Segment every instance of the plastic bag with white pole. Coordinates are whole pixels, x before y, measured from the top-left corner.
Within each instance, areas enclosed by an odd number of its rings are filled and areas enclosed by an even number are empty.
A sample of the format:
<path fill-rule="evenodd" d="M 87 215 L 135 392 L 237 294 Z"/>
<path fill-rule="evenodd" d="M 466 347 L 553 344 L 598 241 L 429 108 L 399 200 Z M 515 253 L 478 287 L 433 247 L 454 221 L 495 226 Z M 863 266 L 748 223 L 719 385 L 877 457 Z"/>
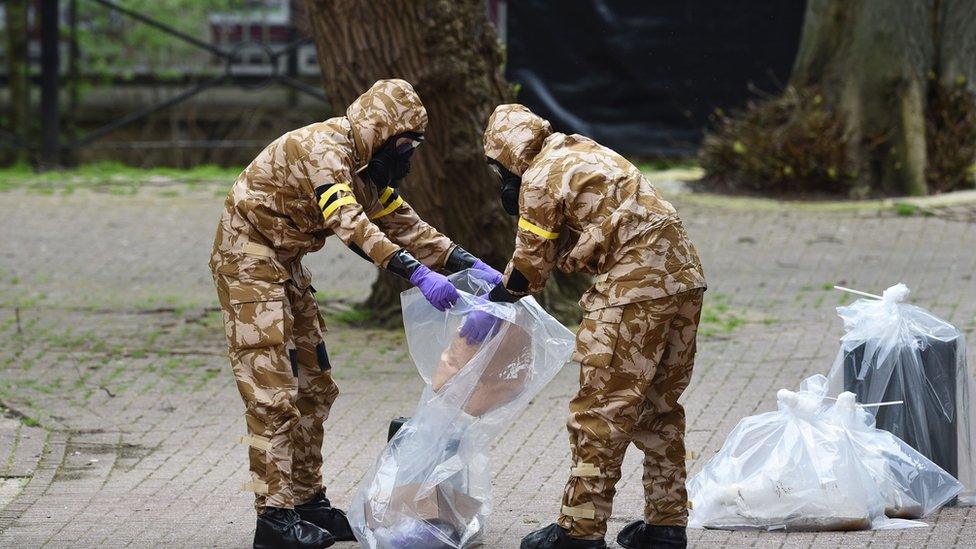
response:
<path fill-rule="evenodd" d="M 508 428 L 533 398 L 571 358 L 574 342 L 573 334 L 547 313 L 530 296 L 515 303 L 490 303 L 477 297 L 489 291 L 491 286 L 469 270 L 449 277 L 461 293 L 461 301 L 447 312 L 440 312 L 429 305 L 416 288 L 401 293 L 404 324 L 410 354 L 426 386 L 412 418 L 392 438 L 364 478 L 348 511 L 349 521 L 360 544 L 369 548 L 455 549 L 478 544 L 491 511 L 491 477 L 487 454 L 492 441 Z M 478 308 L 500 319 L 495 331 L 480 344 L 468 344 L 457 332 L 467 314 Z"/>
<path fill-rule="evenodd" d="M 784 530 L 789 531 L 854 530 L 908 526 L 910 521 L 892 521 L 885 516 L 885 502 L 858 448 L 850 440 L 845 428 L 827 419 L 825 412 L 832 403 L 826 400 L 826 377 L 819 375 L 806 379 L 797 392 L 781 389 L 777 394 L 778 410 L 743 418 L 727 438 L 723 446 L 687 484 L 691 505 L 689 526 L 722 529 Z"/>
<path fill-rule="evenodd" d="M 870 410 L 881 406 L 864 406 L 856 404 L 854 393 L 844 392 L 837 397 L 835 405 L 827 409 L 825 414 L 828 421 L 846 430 L 850 441 L 862 462 L 873 478 L 885 503 L 885 515 L 892 518 L 918 519 L 930 515 L 954 498 L 962 489 L 962 484 L 952 476 L 900 439 L 886 431 L 875 428 L 874 418 Z M 898 407 L 904 403 L 898 401 L 884 404 Z"/>
<path fill-rule="evenodd" d="M 829 375 L 830 395 L 837 395 L 844 391 L 854 392 L 858 402 L 866 404 L 888 401 L 902 401 L 903 405 L 871 408 L 877 427 L 890 432 L 961 481 L 964 487 L 959 496 L 958 504 L 969 505 L 976 503 L 976 479 L 973 462 L 976 450 L 976 436 L 972 405 L 973 380 L 967 368 L 965 338 L 960 330 L 926 310 L 904 302 L 910 291 L 903 283 L 885 289 L 883 296 L 867 296 L 837 310 L 843 321 L 845 330 L 837 357 Z"/>

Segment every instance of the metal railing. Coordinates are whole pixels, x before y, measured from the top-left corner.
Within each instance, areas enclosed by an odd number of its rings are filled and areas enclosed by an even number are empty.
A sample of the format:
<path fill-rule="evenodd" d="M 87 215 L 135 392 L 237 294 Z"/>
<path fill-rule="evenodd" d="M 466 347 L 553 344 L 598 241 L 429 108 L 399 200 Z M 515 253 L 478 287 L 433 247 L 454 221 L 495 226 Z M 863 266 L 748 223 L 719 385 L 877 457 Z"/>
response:
<path fill-rule="evenodd" d="M 273 85 L 280 85 L 327 103 L 327 97 L 323 91 L 299 79 L 297 75 L 295 55 L 299 48 L 311 43 L 311 38 L 297 38 L 278 48 L 259 41 L 245 40 L 226 48 L 209 43 L 154 18 L 109 0 L 69 0 L 69 11 L 71 68 L 68 78 L 78 78 L 75 67 L 78 55 L 76 34 L 77 18 L 77 3 L 84 2 L 99 5 L 130 19 L 149 26 L 214 57 L 223 62 L 222 72 L 214 76 L 209 76 L 173 96 L 140 108 L 76 137 L 66 137 L 61 130 L 61 117 L 60 88 L 62 80 L 60 42 L 60 10 L 63 0 L 40 0 L 40 76 L 38 83 L 41 92 L 40 111 L 41 129 L 38 143 L 32 143 L 27 136 L 20 136 L 0 128 L 0 148 L 25 148 L 37 152 L 39 164 L 43 169 L 61 166 L 62 152 L 96 146 L 97 142 L 108 134 L 189 100 L 201 93 L 219 86 L 232 85 L 249 91 Z M 267 64 L 271 69 L 267 75 L 240 74 L 244 53 L 256 53 L 267 59 Z M 140 141 L 128 143 L 128 148 L 158 148 L 167 146 L 162 143 Z M 195 146 L 227 147 L 235 145 L 211 140 L 185 142 Z M 285 57 L 285 72 L 280 68 Z M 244 142 L 248 146 L 254 146 L 251 140 Z"/>

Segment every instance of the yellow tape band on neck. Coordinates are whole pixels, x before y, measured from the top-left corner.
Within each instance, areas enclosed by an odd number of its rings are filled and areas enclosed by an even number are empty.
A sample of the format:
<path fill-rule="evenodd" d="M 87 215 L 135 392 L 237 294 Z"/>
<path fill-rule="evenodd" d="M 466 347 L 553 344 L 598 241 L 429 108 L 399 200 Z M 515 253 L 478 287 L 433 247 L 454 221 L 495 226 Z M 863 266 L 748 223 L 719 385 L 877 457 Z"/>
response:
<path fill-rule="evenodd" d="M 386 187 L 379 197 L 379 200 L 381 203 L 388 199 L 390 196 L 394 191 L 392 187 Z"/>
<path fill-rule="evenodd" d="M 520 217 L 518 223 L 518 227 L 531 232 L 545 239 L 552 240 L 557 239 L 560 233 L 550 232 Z"/>
<path fill-rule="evenodd" d="M 382 210 L 369 218 L 374 220 L 381 218 L 391 213 L 401 206 L 404 202 L 402 197 L 397 197 L 394 201 Z"/>
<path fill-rule="evenodd" d="M 351 204 L 357 202 L 353 196 L 346 196 L 338 199 L 334 202 L 327 208 L 323 212 L 323 217 L 328 219 L 330 215 L 342 205 Z"/>
<path fill-rule="evenodd" d="M 338 183 L 331 186 L 321 195 L 318 202 L 320 209 L 325 207 L 325 205 L 331 196 L 341 191 L 345 191 L 351 193 L 353 193 L 349 185 L 342 183 Z"/>

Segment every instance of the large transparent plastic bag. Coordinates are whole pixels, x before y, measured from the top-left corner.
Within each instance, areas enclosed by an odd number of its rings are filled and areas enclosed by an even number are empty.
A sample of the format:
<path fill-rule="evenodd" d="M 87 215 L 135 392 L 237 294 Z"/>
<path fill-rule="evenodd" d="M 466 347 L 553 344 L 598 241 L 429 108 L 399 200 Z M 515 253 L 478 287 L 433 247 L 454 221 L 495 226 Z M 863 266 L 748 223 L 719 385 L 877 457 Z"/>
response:
<path fill-rule="evenodd" d="M 778 410 L 744 418 L 732 431 L 721 448 L 687 484 L 691 506 L 689 523 L 691 527 L 800 531 L 857 530 L 892 526 L 884 515 L 885 505 L 872 477 L 843 428 L 825 420 L 826 377 L 814 376 L 804 381 L 797 392 L 781 389 L 777 394 Z"/>
<path fill-rule="evenodd" d="M 917 519 L 931 514 L 955 497 L 962 489 L 962 484 L 951 475 L 900 439 L 888 432 L 875 428 L 873 415 L 855 402 L 855 394 L 843 391 L 837 398 L 836 403 L 825 412 L 828 421 L 846 430 L 851 442 L 864 465 L 870 473 L 885 503 L 885 515 L 892 518 Z"/>
<path fill-rule="evenodd" d="M 828 376 L 831 396 L 846 391 L 854 392 L 859 403 L 870 404 L 888 401 L 902 401 L 902 405 L 871 408 L 877 428 L 889 431 L 961 481 L 964 487 L 957 502 L 966 505 L 976 504 L 974 469 L 974 426 L 972 404 L 973 380 L 967 368 L 964 336 L 958 329 L 922 308 L 904 302 L 910 291 L 903 283 L 886 289 L 881 299 L 859 299 L 849 306 L 837 308 L 845 329 L 837 357 Z"/>
<path fill-rule="evenodd" d="M 389 442 L 363 480 L 347 513 L 355 535 L 363 546 L 371 548 L 458 548 L 478 545 L 491 509 L 491 476 L 487 454 L 492 441 L 510 426 L 531 400 L 570 359 L 574 344 L 573 334 L 543 310 L 531 296 L 512 304 L 488 302 L 476 297 L 489 291 L 491 286 L 470 269 L 449 277 L 461 293 L 461 300 L 447 312 L 436 311 L 415 288 L 401 293 L 403 318 L 410 354 L 426 386 L 413 415 Z M 501 319 L 495 331 L 484 342 L 470 346 L 457 332 L 466 315 L 478 308 Z"/>

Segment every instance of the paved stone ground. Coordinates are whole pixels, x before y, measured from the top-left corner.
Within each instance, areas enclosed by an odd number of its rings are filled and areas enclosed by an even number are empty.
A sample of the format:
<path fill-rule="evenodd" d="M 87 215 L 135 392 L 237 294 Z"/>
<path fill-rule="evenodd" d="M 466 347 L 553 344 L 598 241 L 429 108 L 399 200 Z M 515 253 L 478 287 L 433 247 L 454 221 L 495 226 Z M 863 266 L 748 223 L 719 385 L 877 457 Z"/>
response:
<path fill-rule="evenodd" d="M 243 429 L 241 404 L 230 375 L 206 261 L 222 190 L 199 187 L 144 191 L 131 195 L 86 191 L 44 194 L 15 190 L 0 195 L 0 402 L 0 543 L 0 547 L 248 546 L 253 526 L 251 495 L 237 489 L 246 478 L 245 449 L 234 442 Z M 710 282 L 696 374 L 684 400 L 689 416 L 688 446 L 704 456 L 691 464 L 696 471 L 741 417 L 773 408 L 775 389 L 796 386 L 804 376 L 829 369 L 842 327 L 832 308 L 849 298 L 824 288 L 835 283 L 877 292 L 900 280 L 914 288 L 913 300 L 966 330 L 971 339 L 976 326 L 973 273 L 976 268 L 976 226 L 968 217 L 900 217 L 888 211 L 851 211 L 778 205 L 753 208 L 749 202 L 680 198 L 676 201 L 703 256 Z M 334 313 L 328 342 L 342 394 L 327 425 L 326 472 L 333 501 L 344 505 L 384 443 L 388 419 L 412 410 L 422 387 L 403 346 L 402 332 L 352 328 Z M 567 438 L 563 425 L 578 372 L 568 365 L 496 444 L 492 454 L 496 500 L 486 546 L 514 548 L 523 534 L 554 519 L 568 466 Z M 929 519 L 931 527 L 891 532 L 797 534 L 690 531 L 692 545 L 765 547 L 898 546 L 971 546 L 976 533 L 976 512 L 952 507 Z M 372 268 L 332 243 L 308 263 L 326 302 L 364 297 L 373 276 Z M 639 460 L 632 450 L 626 463 L 608 539 L 641 511 Z"/>

